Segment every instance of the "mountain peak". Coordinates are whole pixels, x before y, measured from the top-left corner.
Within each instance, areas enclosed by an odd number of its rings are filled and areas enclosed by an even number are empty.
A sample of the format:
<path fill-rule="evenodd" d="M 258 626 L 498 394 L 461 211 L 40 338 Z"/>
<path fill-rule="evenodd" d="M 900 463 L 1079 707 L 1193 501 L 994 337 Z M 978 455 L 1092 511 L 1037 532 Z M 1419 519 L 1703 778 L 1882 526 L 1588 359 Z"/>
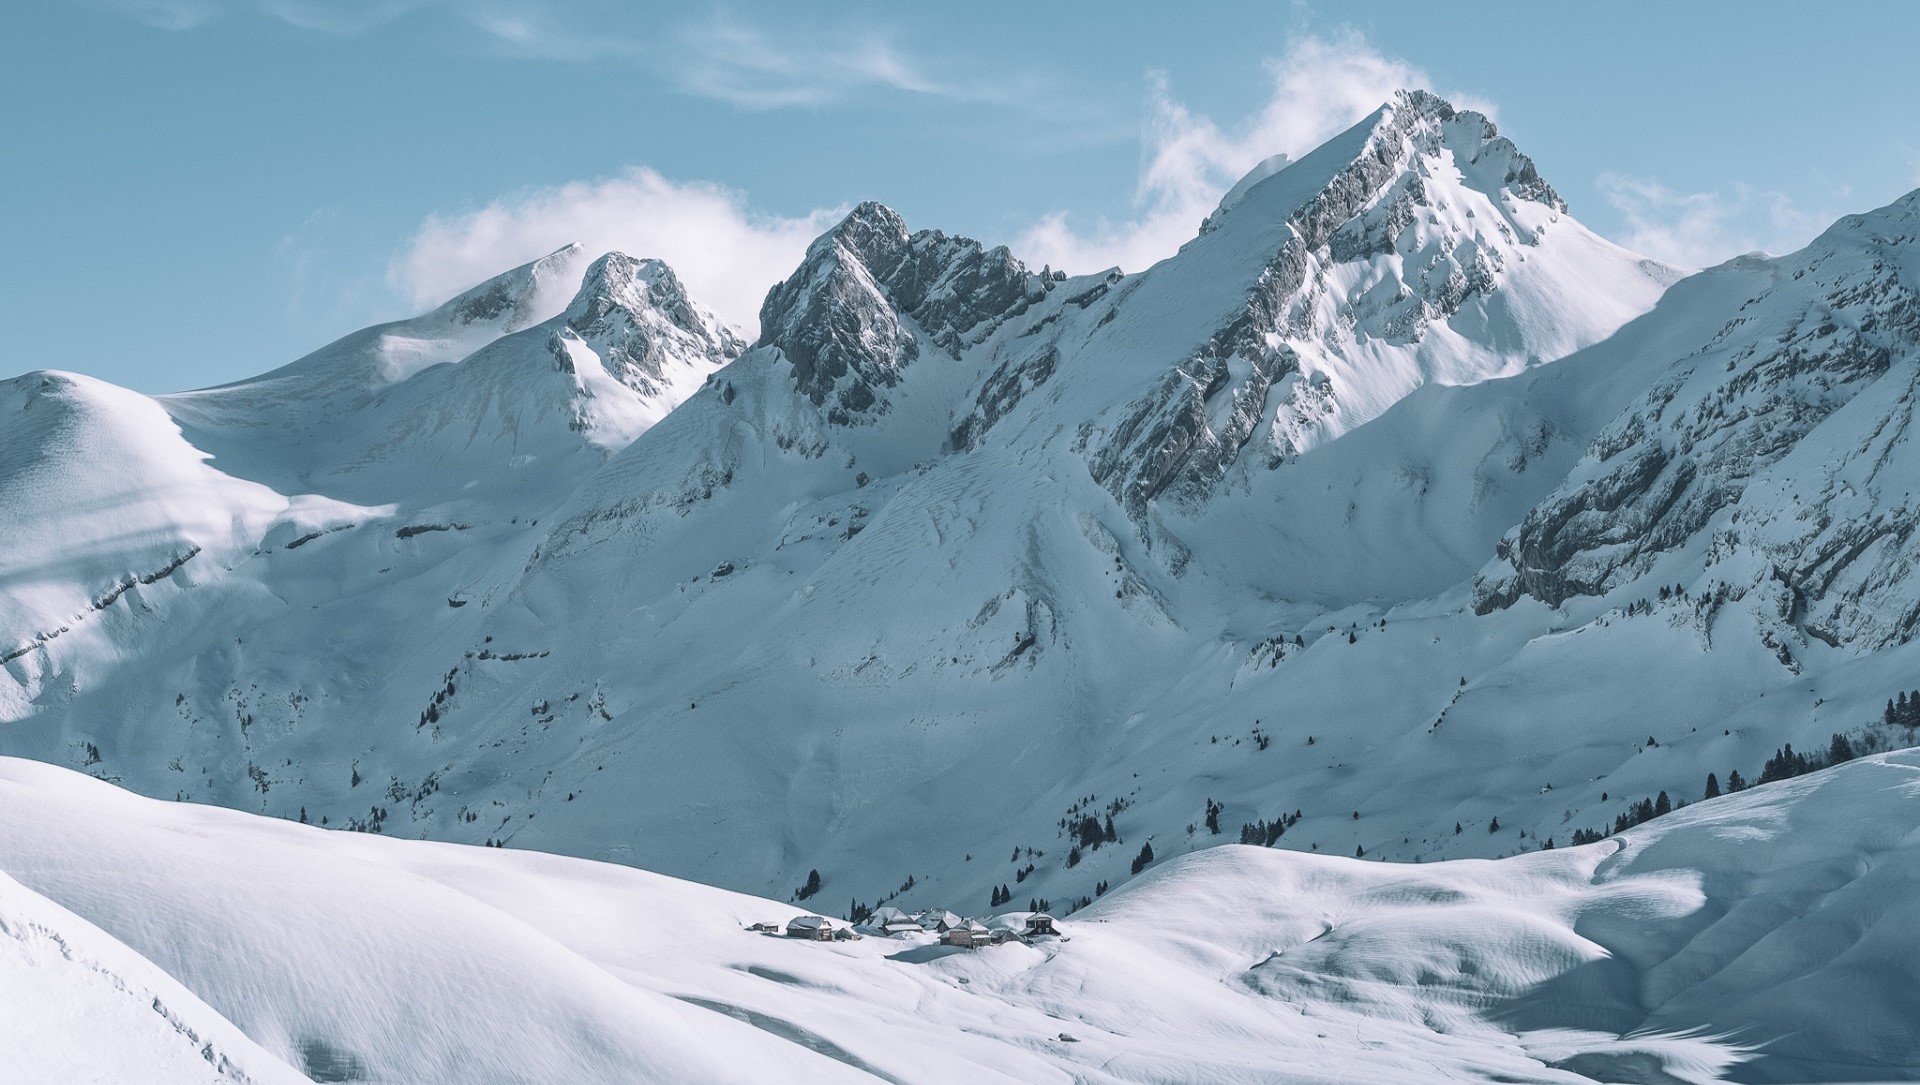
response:
<path fill-rule="evenodd" d="M 651 394 L 670 382 L 671 373 L 680 369 L 709 371 L 740 355 L 746 344 L 711 311 L 690 297 L 679 278 L 668 265 L 658 259 L 638 258 L 616 251 L 601 256 L 586 268 L 579 291 L 559 319 L 565 330 L 590 346 L 608 372 L 634 390 Z"/>
<path fill-rule="evenodd" d="M 668 265 L 658 259 L 633 257 L 615 250 L 599 257 L 585 270 L 580 288 L 567 310 L 569 323 L 591 323 L 617 308 L 633 312 L 645 309 L 654 309 L 682 330 L 703 334 L 709 331 L 708 318 L 697 312 L 682 283 Z"/>
<path fill-rule="evenodd" d="M 792 365 L 798 390 L 817 406 L 827 406 L 830 419 L 846 425 L 887 410 L 885 390 L 898 382 L 900 371 L 920 355 L 919 331 L 941 350 L 953 355 L 997 325 L 997 321 L 1045 288 L 1004 246 L 989 249 L 972 239 L 929 229 L 910 234 L 900 214 L 882 204 L 868 200 L 812 244 L 799 270 L 770 291 L 761 309 L 761 345 L 778 348 Z"/>
<path fill-rule="evenodd" d="M 1202 234 L 1217 229 L 1236 207 L 1265 202 L 1251 197 L 1262 189 L 1285 194 L 1282 203 L 1261 213 L 1287 216 L 1311 243 L 1341 228 L 1356 214 L 1399 188 L 1410 189 L 1415 200 L 1424 199 L 1422 182 L 1447 158 L 1466 186 L 1498 201 L 1505 196 L 1542 205 L 1554 214 L 1565 214 L 1567 205 L 1526 156 L 1483 113 L 1457 109 L 1439 95 L 1416 89 L 1399 91 L 1372 114 L 1297 161 L 1278 154 L 1257 164 L 1224 196 L 1215 212 L 1201 225 Z"/>
<path fill-rule="evenodd" d="M 541 320 L 553 310 L 540 311 L 553 300 L 554 292 L 568 283 L 584 252 L 582 245 L 575 241 L 540 258 L 483 281 L 442 305 L 439 312 L 462 325 L 497 324 L 502 332 L 517 331 Z"/>
<path fill-rule="evenodd" d="M 891 208 L 876 201 L 865 201 L 854 208 L 843 220 L 815 242 L 816 246 L 830 244 L 842 247 L 857 258 L 876 276 L 883 277 L 889 273 L 904 253 L 909 241 L 909 233 L 903 218 Z"/>
<path fill-rule="evenodd" d="M 1456 156 L 1467 154 L 1469 165 L 1483 165 L 1500 168 L 1499 185 L 1517 197 L 1544 205 L 1563 214 L 1568 208 L 1556 191 L 1538 173 L 1532 160 L 1500 133 L 1492 120 L 1478 111 L 1456 109 L 1446 100 L 1424 89 L 1399 90 L 1381 110 L 1382 121 L 1375 131 L 1383 139 L 1411 140 L 1420 132 L 1437 133 L 1440 142 L 1453 150 Z M 1422 152 L 1433 153 L 1423 145 Z"/>

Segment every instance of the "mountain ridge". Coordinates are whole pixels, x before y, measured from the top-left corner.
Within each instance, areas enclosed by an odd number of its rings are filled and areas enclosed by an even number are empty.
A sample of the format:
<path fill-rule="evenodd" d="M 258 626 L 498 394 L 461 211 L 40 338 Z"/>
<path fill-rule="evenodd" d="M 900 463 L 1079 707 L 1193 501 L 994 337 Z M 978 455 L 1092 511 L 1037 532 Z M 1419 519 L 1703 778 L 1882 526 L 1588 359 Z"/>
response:
<path fill-rule="evenodd" d="M 1301 810 L 1281 847 L 1413 859 L 1512 853 L 1613 818 L 1626 795 L 1694 792 L 1707 771 L 1754 771 L 1775 746 L 1871 727 L 1910 666 L 1910 627 L 1860 616 L 1906 594 L 1896 504 L 1836 475 L 1825 528 L 1785 539 L 1716 520 L 1644 521 L 1674 541 L 1574 594 L 1517 590 L 1559 518 L 1616 459 L 1667 432 L 1647 393 L 1699 368 L 1687 410 L 1717 388 L 1698 351 L 1786 356 L 1766 344 L 1813 302 L 1875 322 L 1861 373 L 1902 374 L 1916 363 L 1904 320 L 1907 236 L 1712 269 L 1686 278 L 1593 236 L 1490 121 L 1429 96 L 1403 95 L 1321 149 L 1248 184 L 1176 255 L 1138 274 L 1031 272 L 1011 254 L 859 204 L 768 297 L 756 343 L 725 330 L 658 262 L 565 250 L 488 281 L 421 318 L 362 332 L 253 381 L 155 399 L 72 384 L 126 434 L 100 446 L 12 422 L 0 440 L 1 478 L 56 460 L 66 473 L 19 499 L 34 514 L 0 528 L 0 654 L 0 751 L 86 768 L 144 792 L 400 835 L 542 847 L 783 895 L 817 868 L 834 896 L 868 904 L 897 891 L 982 900 L 991 886 L 1072 903 L 1131 876 L 1120 848 L 1077 846 L 1066 824 L 1092 794 L 1125 838 L 1168 856 L 1221 842 L 1198 827 L 1217 802 L 1227 829 Z M 1866 382 L 1812 320 L 1790 365 L 1737 367 L 1729 377 L 1757 409 L 1816 379 L 1841 392 Z M 1727 531 L 1745 595 L 1724 597 L 1734 564 L 1705 557 Z M 1801 459 L 1850 449 L 1813 424 Z M 1787 452 L 1775 488 L 1820 475 Z M 579 265 L 582 285 L 561 301 L 541 287 Z M 1569 553 L 1613 562 L 1605 528 Z M 289 397 L 290 380 L 325 372 L 320 394 Z M 1772 427 L 1749 409 L 1739 441 Z"/>

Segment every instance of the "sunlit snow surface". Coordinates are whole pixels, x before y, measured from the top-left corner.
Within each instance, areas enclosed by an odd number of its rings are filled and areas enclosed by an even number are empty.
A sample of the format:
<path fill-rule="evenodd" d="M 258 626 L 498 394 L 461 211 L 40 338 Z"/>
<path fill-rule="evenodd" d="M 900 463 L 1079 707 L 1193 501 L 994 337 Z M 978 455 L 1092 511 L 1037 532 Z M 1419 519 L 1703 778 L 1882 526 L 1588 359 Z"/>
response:
<path fill-rule="evenodd" d="M 1860 1081 L 1914 1076 L 1920 960 L 1920 754 L 1907 751 L 1697 805 L 1603 843 L 1502 859 L 1395 865 L 1229 845 L 1169 862 L 1061 923 L 1064 938 L 969 951 L 932 946 L 930 936 L 824 944 L 749 933 L 750 922 L 788 920 L 798 908 L 619 866 L 538 854 L 332 832 L 225 810 L 139 798 L 64 769 L 0 759 L 0 1001 L 11 1040 L 0 1048 L 0 1075 L 15 1081 L 279 1081 L 454 1082 L 775 1081 L 1013 1082 Z"/>

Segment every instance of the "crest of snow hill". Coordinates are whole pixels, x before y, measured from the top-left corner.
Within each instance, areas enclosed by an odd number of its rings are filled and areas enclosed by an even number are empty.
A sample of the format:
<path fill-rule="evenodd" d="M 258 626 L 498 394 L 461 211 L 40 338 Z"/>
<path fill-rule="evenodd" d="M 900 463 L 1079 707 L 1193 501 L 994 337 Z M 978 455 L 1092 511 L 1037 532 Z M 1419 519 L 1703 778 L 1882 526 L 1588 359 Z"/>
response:
<path fill-rule="evenodd" d="M 1487 118 L 1410 91 L 1300 160 L 1263 162 L 1172 257 L 1146 270 L 1071 276 L 860 204 L 767 296 L 752 346 L 700 305 L 659 261 L 566 249 L 485 283 L 421 317 L 363 330 L 250 382 L 153 399 L 74 375 L 27 374 L 1 386 L 0 607 L 0 751 L 78 766 L 138 790 L 360 829 L 549 848 L 783 894 L 810 869 L 855 906 L 1013 896 L 1077 904 L 1130 877 L 1136 837 L 1160 858 L 1227 840 L 1399 859 L 1511 853 L 1609 823 L 1655 793 L 1696 794 L 1707 772 L 1755 774 L 1781 744 L 1905 742 L 1905 719 L 1881 704 L 1915 684 L 1917 455 L 1908 436 L 1920 359 L 1918 198 L 1840 222 L 1806 249 L 1683 275 L 1595 237 Z"/>

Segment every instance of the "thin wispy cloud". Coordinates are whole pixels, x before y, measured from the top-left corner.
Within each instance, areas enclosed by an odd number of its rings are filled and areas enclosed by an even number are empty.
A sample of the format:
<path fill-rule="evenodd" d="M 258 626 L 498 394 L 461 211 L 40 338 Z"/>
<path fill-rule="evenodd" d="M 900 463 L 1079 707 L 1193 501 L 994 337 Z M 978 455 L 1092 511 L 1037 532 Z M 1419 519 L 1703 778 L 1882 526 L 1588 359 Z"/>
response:
<path fill-rule="evenodd" d="M 538 60 L 582 62 L 611 57 L 624 57 L 645 61 L 649 51 L 641 42 L 604 32 L 598 33 L 574 29 L 558 22 L 526 11 L 502 11 L 470 11 L 465 17 L 472 28 L 478 31 L 495 51 L 509 56 Z"/>
<path fill-rule="evenodd" d="M 1282 55 L 1268 62 L 1269 92 L 1265 102 L 1247 116 L 1224 125 L 1183 105 L 1164 76 L 1153 75 L 1143 140 L 1143 161 L 1133 200 L 1134 214 L 1123 220 L 1082 224 L 1065 210 L 1048 214 L 1024 234 L 1016 248 L 1028 259 L 1082 272 L 1112 265 L 1135 272 L 1170 254 L 1191 237 L 1228 188 L 1257 165 L 1277 153 L 1297 158 L 1378 108 L 1400 89 L 1433 86 L 1428 74 L 1404 61 L 1383 55 L 1357 33 L 1331 37 L 1301 36 Z M 1454 104 L 1492 114 L 1491 105 L 1471 96 L 1451 93 Z"/>
<path fill-rule="evenodd" d="M 874 96 L 896 95 L 979 104 L 1020 105 L 1047 81 L 1031 73 L 986 70 L 977 58 L 966 63 L 906 44 L 897 28 L 868 22 L 821 26 L 745 19 L 720 8 L 697 18 L 636 26 L 633 8 L 599 1 L 564 5 L 538 0 L 93 0 L 98 5 L 157 28 L 186 31 L 239 15 L 261 15 L 303 29 L 340 35 L 363 34 L 415 11 L 432 10 L 480 38 L 487 48 L 504 55 L 544 61 L 587 61 L 621 57 L 662 77 L 682 92 L 753 111 L 831 106 Z"/>
<path fill-rule="evenodd" d="M 301 29 L 340 35 L 360 34 L 387 23 L 411 11 L 437 3 L 441 0 L 87 0 L 95 6 L 158 29 L 182 32 L 194 30 L 215 22 L 240 15 L 258 14 Z"/>
<path fill-rule="evenodd" d="M 500 199 L 475 212 L 431 217 L 410 240 L 390 267 L 390 282 L 420 307 L 431 306 L 490 276 L 576 241 L 595 254 L 616 250 L 641 258 L 659 258 L 672 266 L 693 294 L 750 335 L 756 332 L 759 306 L 769 288 L 799 264 L 808 244 L 845 212 L 843 208 L 824 209 L 800 216 L 773 216 L 752 211 L 743 193 L 717 185 L 670 180 L 652 169 L 634 168 L 614 178 L 535 189 Z"/>
<path fill-rule="evenodd" d="M 147 26 L 163 30 L 182 32 L 204 25 L 223 13 L 230 6 L 220 0 L 93 0 L 94 7 L 112 12 Z"/>
<path fill-rule="evenodd" d="M 819 28 L 778 27 L 746 21 L 725 13 L 717 13 L 680 29 L 667 71 L 683 91 L 752 110 L 823 106 L 847 101 L 867 93 L 886 92 L 984 103 L 1000 96 L 990 88 L 1007 85 L 1008 80 L 981 81 L 950 77 L 941 61 L 907 50 L 893 29 L 851 25 Z"/>
<path fill-rule="evenodd" d="M 1603 198 L 1621 217 L 1624 227 L 1613 239 L 1630 250 L 1681 267 L 1697 268 L 1715 265 L 1737 255 L 1757 250 L 1778 254 L 1799 249 L 1838 216 L 1833 212 L 1800 210 L 1786 194 L 1737 183 L 1720 192 L 1676 192 L 1654 179 L 1607 173 L 1595 181 Z"/>

